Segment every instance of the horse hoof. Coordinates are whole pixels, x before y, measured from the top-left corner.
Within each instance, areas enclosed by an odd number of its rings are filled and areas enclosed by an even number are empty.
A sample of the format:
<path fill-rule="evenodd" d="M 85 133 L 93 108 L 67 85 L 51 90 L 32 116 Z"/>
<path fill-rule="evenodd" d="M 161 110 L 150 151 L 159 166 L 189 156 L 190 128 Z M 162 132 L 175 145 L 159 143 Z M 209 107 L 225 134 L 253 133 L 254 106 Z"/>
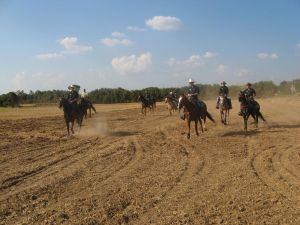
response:
<path fill-rule="evenodd" d="M 190 134 L 188 134 L 187 137 L 187 139 L 190 139 Z"/>

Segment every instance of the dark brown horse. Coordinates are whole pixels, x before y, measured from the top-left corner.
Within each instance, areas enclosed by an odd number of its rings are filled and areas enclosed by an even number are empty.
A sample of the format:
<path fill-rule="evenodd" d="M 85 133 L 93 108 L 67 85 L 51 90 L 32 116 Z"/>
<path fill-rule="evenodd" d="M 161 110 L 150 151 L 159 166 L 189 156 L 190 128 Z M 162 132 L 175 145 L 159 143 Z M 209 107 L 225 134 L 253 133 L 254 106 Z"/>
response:
<path fill-rule="evenodd" d="M 254 119 L 255 127 L 258 128 L 258 120 L 259 116 L 263 121 L 266 121 L 260 111 L 260 106 L 253 98 L 251 99 L 247 99 L 242 91 L 241 93 L 240 91 L 238 99 L 241 105 L 241 113 L 243 117 L 244 123 L 244 130 L 247 131 L 247 122 L 249 118 L 250 114 Z"/>
<path fill-rule="evenodd" d="M 227 118 L 229 117 L 229 113 L 230 109 L 228 100 L 227 99 L 224 95 L 220 95 L 219 98 L 219 107 L 218 107 L 220 111 L 221 121 L 225 126 L 226 124 L 227 126 L 228 122 Z"/>
<path fill-rule="evenodd" d="M 85 98 L 80 98 L 80 102 L 79 104 L 81 105 L 84 112 L 85 119 L 87 119 L 88 111 L 89 109 L 89 116 L 91 119 L 91 110 L 95 111 L 93 112 L 96 113 L 96 110 L 90 100 Z"/>
<path fill-rule="evenodd" d="M 190 137 L 190 127 L 191 121 L 194 121 L 195 123 L 195 131 L 197 136 L 199 136 L 198 129 L 198 122 L 199 122 L 201 127 L 201 131 L 203 132 L 203 128 L 202 121 L 203 119 L 204 125 L 204 129 L 206 130 L 205 126 L 206 118 L 207 116 L 211 121 L 215 122 L 211 115 L 207 112 L 207 107 L 205 103 L 203 102 L 202 101 L 202 105 L 200 108 L 188 100 L 187 96 L 185 95 L 181 95 L 179 99 L 179 101 L 178 105 L 179 111 L 183 108 L 184 108 L 184 118 L 186 119 L 188 128 L 187 138 L 189 139 Z"/>
<path fill-rule="evenodd" d="M 146 116 L 147 112 L 147 108 L 149 108 L 150 115 L 152 111 L 153 112 L 154 105 L 152 101 L 148 99 L 146 99 L 141 93 L 138 98 L 138 101 L 141 101 L 142 108 L 141 110 L 142 114 Z"/>
<path fill-rule="evenodd" d="M 72 103 L 71 103 L 65 98 L 61 98 L 59 102 L 59 108 L 63 108 L 64 113 L 64 117 L 67 127 L 67 131 L 68 137 L 70 134 L 70 124 L 68 123 L 71 123 L 71 131 L 73 135 L 74 133 L 74 128 L 73 130 L 75 120 L 77 121 L 79 128 L 79 132 L 81 127 L 84 114 L 84 109 L 82 104 Z"/>

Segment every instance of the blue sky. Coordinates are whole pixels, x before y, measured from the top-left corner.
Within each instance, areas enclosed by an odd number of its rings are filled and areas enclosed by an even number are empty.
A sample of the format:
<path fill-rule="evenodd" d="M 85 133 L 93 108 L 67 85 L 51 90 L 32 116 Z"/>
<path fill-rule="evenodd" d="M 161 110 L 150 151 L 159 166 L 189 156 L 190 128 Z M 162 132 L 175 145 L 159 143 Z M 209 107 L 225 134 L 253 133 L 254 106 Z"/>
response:
<path fill-rule="evenodd" d="M 29 0 L 25 1 L 9 0 L 0 0 L 0 93 L 19 90 L 38 90 L 66 89 L 69 84 L 76 83 L 89 90 L 105 87 L 121 87 L 131 89 L 137 89 L 152 86 L 165 87 L 186 85 L 189 76 L 199 83 L 218 83 L 224 79 L 229 84 L 241 84 L 249 81 L 272 80 L 276 82 L 300 78 L 300 0 L 206 0 L 164 0 L 128 0 L 78 1 L 55 0 L 49 1 Z"/>

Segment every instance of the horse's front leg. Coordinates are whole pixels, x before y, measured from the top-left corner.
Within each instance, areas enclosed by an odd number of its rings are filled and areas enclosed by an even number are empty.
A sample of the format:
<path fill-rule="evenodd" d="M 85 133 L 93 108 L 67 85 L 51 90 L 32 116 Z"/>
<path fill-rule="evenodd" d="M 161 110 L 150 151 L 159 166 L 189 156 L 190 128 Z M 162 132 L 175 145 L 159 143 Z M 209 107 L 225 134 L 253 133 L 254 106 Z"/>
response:
<path fill-rule="evenodd" d="M 247 121 L 250 115 L 248 114 L 249 115 L 245 115 L 243 116 L 244 120 L 244 130 L 247 131 Z"/>
<path fill-rule="evenodd" d="M 191 122 L 189 118 L 187 119 L 187 123 L 188 129 L 187 138 L 190 139 L 190 124 Z"/>
<path fill-rule="evenodd" d="M 89 108 L 89 115 L 91 119 L 91 108 Z"/>
<path fill-rule="evenodd" d="M 71 125 L 71 131 L 73 135 L 74 133 L 73 127 L 74 125 L 74 120 L 72 120 Z"/>
<path fill-rule="evenodd" d="M 69 125 L 69 123 L 67 119 L 65 119 L 66 124 L 67 128 L 67 136 L 70 136 Z"/>

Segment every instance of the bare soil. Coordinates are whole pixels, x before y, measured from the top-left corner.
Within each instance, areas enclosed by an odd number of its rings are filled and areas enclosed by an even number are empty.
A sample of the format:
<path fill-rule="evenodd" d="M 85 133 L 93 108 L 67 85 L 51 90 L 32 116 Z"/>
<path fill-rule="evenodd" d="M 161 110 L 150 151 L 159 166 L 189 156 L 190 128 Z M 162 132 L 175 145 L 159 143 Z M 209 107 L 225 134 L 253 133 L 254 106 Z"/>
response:
<path fill-rule="evenodd" d="M 79 134 L 76 126 L 76 134 L 67 139 L 65 125 L 61 111 L 56 106 L 38 107 L 24 107 L 16 109 L 0 109 L 0 224 L 86 224 L 90 225 L 103 224 L 257 224 L 300 224 L 300 97 L 260 99 L 261 109 L 268 123 L 260 122 L 258 130 L 250 123 L 248 132 L 243 132 L 243 120 L 237 114 L 239 107 L 236 101 L 229 119 L 229 125 L 225 126 L 220 123 L 219 114 L 213 101 L 207 101 L 208 108 L 218 123 L 207 122 L 207 130 L 198 137 L 192 128 L 190 141 L 186 139 L 186 125 L 177 114 L 170 116 L 164 104 L 159 104 L 154 115 L 143 117 L 139 104 L 97 105 L 98 113 L 87 119 Z"/>

